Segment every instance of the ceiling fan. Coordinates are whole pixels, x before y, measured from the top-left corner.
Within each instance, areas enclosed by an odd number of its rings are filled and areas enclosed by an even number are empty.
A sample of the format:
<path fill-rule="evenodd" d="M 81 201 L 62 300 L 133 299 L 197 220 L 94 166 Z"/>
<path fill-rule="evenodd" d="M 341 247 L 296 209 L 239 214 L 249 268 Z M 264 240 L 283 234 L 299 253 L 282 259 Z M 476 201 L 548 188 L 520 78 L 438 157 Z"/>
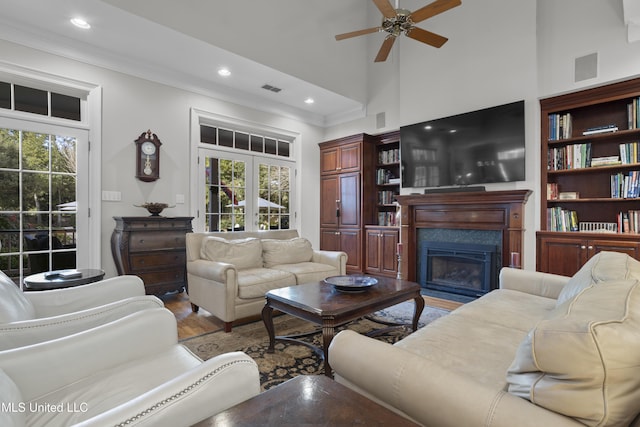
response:
<path fill-rule="evenodd" d="M 437 0 L 413 12 L 405 9 L 395 8 L 390 4 L 389 0 L 372 0 L 383 16 L 381 26 L 340 34 L 335 36 L 336 40 L 340 40 L 381 31 L 388 33 L 375 59 L 375 62 L 382 62 L 386 60 L 397 37 L 403 33 L 407 36 L 413 39 L 430 45 L 439 48 L 448 40 L 447 38 L 415 26 L 415 24 L 453 8 L 461 5 L 461 0 Z"/>

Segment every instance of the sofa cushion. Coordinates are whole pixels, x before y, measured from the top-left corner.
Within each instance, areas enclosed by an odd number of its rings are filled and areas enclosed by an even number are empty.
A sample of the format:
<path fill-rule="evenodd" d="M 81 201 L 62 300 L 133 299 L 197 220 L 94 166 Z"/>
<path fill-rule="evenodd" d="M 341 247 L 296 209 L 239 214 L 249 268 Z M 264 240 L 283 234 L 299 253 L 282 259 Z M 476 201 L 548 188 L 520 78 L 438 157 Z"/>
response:
<path fill-rule="evenodd" d="M 262 267 L 262 244 L 260 239 L 254 238 L 249 238 L 230 240 L 213 236 L 207 236 L 202 242 L 201 257 L 212 261 L 229 263 L 234 265 L 237 269 L 258 268 Z"/>
<path fill-rule="evenodd" d="M 339 275 L 339 270 L 330 265 L 312 262 L 298 262 L 300 263 L 276 265 L 271 268 L 274 269 L 286 271 L 295 275 L 297 280 L 297 284 L 307 283 L 320 281 L 330 276 Z"/>
<path fill-rule="evenodd" d="M 270 268 L 276 265 L 291 264 L 311 261 L 313 254 L 312 244 L 305 238 L 299 237 L 285 240 L 281 239 L 262 239 L 262 245 L 263 251 L 264 267 Z"/>
<path fill-rule="evenodd" d="M 23 398 L 18 388 L 11 378 L 0 368 L 0 402 L 4 405 L 3 410 L 0 410 L 0 425 L 16 427 L 26 425 L 26 420 L 25 413 L 27 404 Z"/>
<path fill-rule="evenodd" d="M 252 268 L 238 271 L 238 298 L 245 299 L 264 298 L 267 291 L 284 287 L 296 285 L 296 277 L 292 274 L 285 271 L 263 268 Z"/>
<path fill-rule="evenodd" d="M 19 321 L 30 320 L 35 318 L 35 309 L 32 304 L 13 281 L 0 270 L 0 323 L 9 323 Z"/>
<path fill-rule="evenodd" d="M 640 282 L 635 279 L 622 279 L 588 287 L 553 311 L 532 330 L 518 348 L 515 359 L 508 371 L 509 392 L 550 410 L 572 417 L 589 426 L 628 425 L 640 411 L 640 327 Z"/>
<path fill-rule="evenodd" d="M 612 280 L 631 278 L 640 279 L 640 262 L 626 254 L 617 252 L 602 251 L 598 253 L 588 260 L 576 274 L 572 277 L 559 294 L 556 305 L 558 306 L 575 297 L 577 294 L 591 285 Z"/>

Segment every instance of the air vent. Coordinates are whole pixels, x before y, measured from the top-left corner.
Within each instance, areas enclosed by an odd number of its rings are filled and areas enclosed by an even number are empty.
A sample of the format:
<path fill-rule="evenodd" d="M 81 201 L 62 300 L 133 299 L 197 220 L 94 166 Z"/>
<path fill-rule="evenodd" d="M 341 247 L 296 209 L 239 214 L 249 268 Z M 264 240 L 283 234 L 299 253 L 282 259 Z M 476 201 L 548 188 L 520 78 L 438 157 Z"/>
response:
<path fill-rule="evenodd" d="M 262 87 L 263 89 L 271 91 L 275 93 L 277 93 L 281 91 L 282 89 L 268 84 L 264 84 Z"/>

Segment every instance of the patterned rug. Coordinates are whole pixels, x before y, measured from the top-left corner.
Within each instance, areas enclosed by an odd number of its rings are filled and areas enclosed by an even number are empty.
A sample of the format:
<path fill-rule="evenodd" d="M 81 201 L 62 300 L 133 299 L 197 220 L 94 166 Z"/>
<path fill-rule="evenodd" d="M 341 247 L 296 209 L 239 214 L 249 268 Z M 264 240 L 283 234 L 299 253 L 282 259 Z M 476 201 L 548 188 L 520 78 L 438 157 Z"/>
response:
<path fill-rule="evenodd" d="M 258 363 L 262 390 L 266 390 L 298 375 L 316 375 L 324 373 L 324 362 L 318 354 L 308 346 L 287 341 L 276 341 L 274 353 L 266 353 L 270 342 L 262 321 L 234 327 L 231 333 L 220 331 L 185 339 L 180 342 L 205 361 L 219 354 L 234 351 L 243 351 Z M 374 332 L 382 332 L 374 337 L 389 343 L 394 343 L 403 338 L 411 332 L 411 327 L 388 328 L 383 322 L 410 324 L 413 317 L 414 302 L 408 301 L 375 313 L 371 316 L 354 321 L 337 329 L 338 331 L 347 328 L 363 334 Z M 276 335 L 291 335 L 309 333 L 299 340 L 322 349 L 322 335 L 317 326 L 289 315 L 284 314 L 273 318 Z M 426 306 L 419 320 L 419 327 L 423 327 L 432 321 L 449 313 L 447 310 Z"/>

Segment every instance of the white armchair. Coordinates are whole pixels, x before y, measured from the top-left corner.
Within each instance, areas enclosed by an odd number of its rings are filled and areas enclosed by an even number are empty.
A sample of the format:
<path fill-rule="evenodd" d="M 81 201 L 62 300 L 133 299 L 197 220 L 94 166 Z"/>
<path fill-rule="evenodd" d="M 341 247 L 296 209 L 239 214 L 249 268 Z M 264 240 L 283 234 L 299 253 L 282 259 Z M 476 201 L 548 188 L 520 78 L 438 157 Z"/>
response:
<path fill-rule="evenodd" d="M 176 318 L 165 307 L 138 312 L 110 323 L 66 337 L 33 345 L 0 352 L 0 399 L 4 410 L 0 411 L 0 426 L 103 426 L 108 425 L 189 426 L 260 393 L 259 373 L 255 361 L 242 352 L 225 353 L 204 362 L 177 342 Z"/>
<path fill-rule="evenodd" d="M 141 279 L 135 276 L 121 276 L 77 287 L 46 291 L 28 292 L 21 291 L 10 278 L 0 271 L 0 350 L 4 350 L 36 343 L 65 336 L 104 324 L 141 310 L 152 308 L 164 307 L 163 302 L 156 297 L 145 295 L 144 285 Z"/>

